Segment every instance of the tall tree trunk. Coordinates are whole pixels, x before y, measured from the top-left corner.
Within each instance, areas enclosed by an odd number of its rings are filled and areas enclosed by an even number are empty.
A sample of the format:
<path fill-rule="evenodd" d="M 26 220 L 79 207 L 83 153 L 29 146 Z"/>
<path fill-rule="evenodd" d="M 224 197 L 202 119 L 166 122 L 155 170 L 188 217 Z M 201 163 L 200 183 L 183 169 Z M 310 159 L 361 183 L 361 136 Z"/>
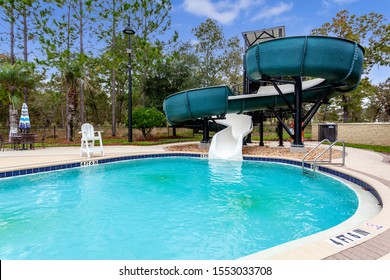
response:
<path fill-rule="evenodd" d="M 116 136 L 116 72 L 115 68 L 112 68 L 112 77 L 111 86 L 112 88 L 111 93 L 112 111 L 112 136 Z"/>
<path fill-rule="evenodd" d="M 13 133 L 17 133 L 18 131 L 18 111 L 11 106 L 13 105 L 10 105 L 9 108 L 9 124 L 10 128 L 9 133 L 9 141 L 11 141 L 11 134 Z"/>
<path fill-rule="evenodd" d="M 82 55 L 84 54 L 83 41 L 83 0 L 79 0 L 79 9 L 80 17 L 79 21 L 80 29 L 79 27 L 80 41 L 80 54 Z M 84 123 L 85 121 L 85 114 L 84 95 L 84 90 L 83 86 L 80 86 L 80 119 L 81 123 Z"/>
<path fill-rule="evenodd" d="M 95 123 L 101 123 L 101 120 L 98 108 L 97 107 L 97 102 L 95 98 L 94 94 L 92 94 L 90 95 L 91 103 L 91 114 L 92 116 L 93 114 Z"/>
<path fill-rule="evenodd" d="M 147 66 L 147 55 L 146 51 L 144 51 L 143 56 L 143 71 L 142 76 L 141 99 L 142 103 L 141 105 L 145 107 L 146 105 L 146 93 L 145 95 L 146 89 L 146 83 L 148 71 Z M 146 31 L 147 23 L 147 13 L 146 6 L 145 9 L 143 11 L 144 16 L 143 19 L 143 31 L 142 29 L 144 43 L 147 42 L 147 29 Z"/>
<path fill-rule="evenodd" d="M 28 39 L 28 35 L 27 16 L 27 12 L 26 3 L 23 8 L 23 49 L 24 61 L 27 62 L 28 62 L 28 43 L 27 45 Z M 29 93 L 28 88 L 25 87 L 23 90 L 24 92 L 24 101 L 27 105 L 28 101 L 28 97 Z"/>
<path fill-rule="evenodd" d="M 70 87 L 68 93 L 69 106 L 68 113 L 68 121 L 67 125 L 70 133 L 70 136 L 69 141 L 74 141 L 74 132 L 75 120 L 77 105 L 77 92 L 76 88 L 72 87 Z"/>
<path fill-rule="evenodd" d="M 70 123 L 71 119 L 70 106 L 69 98 L 68 87 L 69 86 L 65 85 L 66 99 L 65 113 L 66 117 L 66 137 L 67 141 L 72 141 L 72 137 Z"/>
<path fill-rule="evenodd" d="M 27 17 L 27 9 L 25 5 L 23 8 L 23 51 L 24 61 L 27 62 L 28 60 L 28 44 L 27 46 L 28 38 L 28 34 Z"/>
<path fill-rule="evenodd" d="M 61 101 L 61 107 L 60 105 L 61 111 L 61 126 L 63 129 L 66 125 L 66 118 L 65 113 L 66 115 L 65 111 L 67 110 L 64 109 L 64 105 Z M 66 103 L 65 106 L 66 108 Z"/>
<path fill-rule="evenodd" d="M 15 64 L 15 55 L 14 51 L 15 47 L 15 34 L 14 30 L 15 28 L 14 9 L 14 5 L 11 1 L 10 14 L 10 19 L 11 23 L 10 30 L 10 62 L 12 65 Z"/>
<path fill-rule="evenodd" d="M 112 113 L 112 136 L 116 136 L 116 121 L 117 123 L 116 116 L 116 72 L 115 67 L 112 68 L 111 87 L 111 93 Z M 116 46 L 116 17 L 115 13 L 113 13 L 112 18 L 112 40 L 111 49 L 114 50 Z M 116 7 L 116 1 L 114 0 L 112 2 L 112 10 L 115 11 Z"/>
<path fill-rule="evenodd" d="M 343 94 L 342 96 L 343 108 L 343 122 L 346 123 L 349 121 L 349 115 L 348 100 L 347 96 Z"/>
<path fill-rule="evenodd" d="M 66 106 L 66 112 L 65 110 L 66 118 L 66 137 L 67 141 L 72 141 L 72 134 L 70 124 L 71 116 L 69 107 L 70 105 L 68 93 L 69 90 L 67 85 L 65 79 L 63 79 L 63 82 L 65 86 Z M 67 29 L 67 46 L 68 54 L 70 51 L 70 25 L 71 7 L 69 3 L 68 9 L 67 22 L 68 20 Z M 67 58 L 67 65 L 69 65 L 69 55 Z"/>
<path fill-rule="evenodd" d="M 122 115 L 124 103 L 125 100 L 124 99 L 123 93 L 121 94 L 120 95 L 118 99 L 117 106 L 117 116 L 119 116 L 119 122 L 121 123 L 125 123 L 124 119 L 123 121 L 122 119 Z M 119 90 L 121 91 L 119 92 L 123 92 L 123 88 Z"/>

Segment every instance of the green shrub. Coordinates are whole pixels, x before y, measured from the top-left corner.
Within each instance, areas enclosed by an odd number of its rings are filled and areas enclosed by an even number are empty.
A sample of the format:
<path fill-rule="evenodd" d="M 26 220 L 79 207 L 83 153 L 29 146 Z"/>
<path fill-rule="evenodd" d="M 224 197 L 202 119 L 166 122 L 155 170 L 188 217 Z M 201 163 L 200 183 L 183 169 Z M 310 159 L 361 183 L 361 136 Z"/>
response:
<path fill-rule="evenodd" d="M 133 121 L 132 127 L 140 130 L 145 140 L 149 137 L 151 132 L 154 127 L 162 127 L 166 125 L 166 119 L 164 114 L 158 110 L 154 108 L 137 107 L 133 110 L 132 115 L 132 123 Z"/>

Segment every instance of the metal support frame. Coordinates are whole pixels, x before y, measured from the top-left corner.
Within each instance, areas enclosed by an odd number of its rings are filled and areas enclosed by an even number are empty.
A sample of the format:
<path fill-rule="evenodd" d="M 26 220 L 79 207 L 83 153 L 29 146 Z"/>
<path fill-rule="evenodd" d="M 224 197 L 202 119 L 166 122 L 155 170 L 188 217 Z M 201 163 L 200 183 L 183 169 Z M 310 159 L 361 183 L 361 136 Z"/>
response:
<path fill-rule="evenodd" d="M 325 98 L 320 98 L 310 109 L 307 113 L 303 118 L 304 122 L 302 129 L 303 127 L 303 131 L 304 130 L 314 116 L 315 114 L 323 103 L 325 102 L 324 99 Z"/>
<path fill-rule="evenodd" d="M 264 112 L 262 111 L 260 111 L 260 116 L 259 133 L 260 139 L 259 146 L 264 146 Z"/>
<path fill-rule="evenodd" d="M 290 103 L 287 99 L 285 95 L 283 93 L 278 86 L 275 81 L 272 80 L 271 82 L 274 87 L 279 94 L 279 96 L 283 99 L 285 103 L 292 112 L 294 110 Z"/>
<path fill-rule="evenodd" d="M 252 133 L 250 133 L 243 139 L 243 143 L 244 145 L 253 143 L 252 140 Z"/>
<path fill-rule="evenodd" d="M 209 120 L 208 118 L 204 118 L 203 121 L 203 140 L 202 138 L 201 143 L 210 143 L 209 130 Z"/>
<path fill-rule="evenodd" d="M 277 118 L 279 122 L 286 131 L 290 136 L 292 138 L 294 138 L 294 136 L 292 132 L 291 132 L 289 128 L 285 123 L 283 120 L 281 115 L 279 115 L 279 113 L 275 111 L 274 110 L 274 114 L 276 118 Z"/>
<path fill-rule="evenodd" d="M 294 100 L 294 109 L 295 109 L 293 114 L 294 116 L 294 136 L 292 144 L 293 147 L 303 147 L 304 145 L 302 142 L 302 77 L 298 76 L 294 78 L 295 82 L 294 89 L 294 95 L 295 93 Z"/>
<path fill-rule="evenodd" d="M 294 77 L 294 81 L 277 80 L 270 78 L 265 80 L 271 83 L 284 101 L 289 111 L 293 112 L 294 123 L 293 134 L 290 130 L 288 126 L 284 123 L 282 118 L 281 111 L 278 112 L 274 111 L 275 117 L 278 119 L 279 123 L 286 131 L 291 137 L 293 141 L 292 145 L 295 146 L 300 147 L 304 146 L 302 139 L 302 132 L 310 122 L 313 117 L 320 107 L 325 101 L 325 97 L 321 96 L 304 116 L 302 116 L 302 78 L 298 76 Z M 294 106 L 292 106 L 280 89 L 278 85 L 276 84 L 277 82 L 294 84 Z"/>
<path fill-rule="evenodd" d="M 247 77 L 247 73 L 245 65 L 245 63 L 243 63 L 243 94 L 248 94 L 249 92 L 249 81 Z M 243 58 L 242 62 L 246 61 L 246 56 L 244 53 Z"/>
<path fill-rule="evenodd" d="M 282 113 L 280 109 L 280 116 L 281 114 L 280 118 L 281 116 L 280 120 L 281 119 L 278 123 L 278 131 L 279 145 L 277 146 L 281 147 L 284 147 L 283 140 L 283 122 L 284 124 L 282 117 Z"/>

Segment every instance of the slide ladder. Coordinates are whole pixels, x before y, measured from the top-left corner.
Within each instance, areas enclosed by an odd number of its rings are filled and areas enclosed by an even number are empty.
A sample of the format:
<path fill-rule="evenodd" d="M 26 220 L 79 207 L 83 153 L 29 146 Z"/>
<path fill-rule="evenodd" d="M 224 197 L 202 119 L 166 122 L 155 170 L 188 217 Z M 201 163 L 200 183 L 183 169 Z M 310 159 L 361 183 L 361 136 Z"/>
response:
<path fill-rule="evenodd" d="M 242 152 L 243 139 L 252 131 L 253 125 L 251 116 L 238 114 L 227 114 L 225 119 L 217 120 L 216 122 L 225 126 L 226 128 L 218 132 L 213 136 L 209 150 L 209 154 L 208 155 L 209 159 L 222 159 L 241 160 L 243 159 Z"/>

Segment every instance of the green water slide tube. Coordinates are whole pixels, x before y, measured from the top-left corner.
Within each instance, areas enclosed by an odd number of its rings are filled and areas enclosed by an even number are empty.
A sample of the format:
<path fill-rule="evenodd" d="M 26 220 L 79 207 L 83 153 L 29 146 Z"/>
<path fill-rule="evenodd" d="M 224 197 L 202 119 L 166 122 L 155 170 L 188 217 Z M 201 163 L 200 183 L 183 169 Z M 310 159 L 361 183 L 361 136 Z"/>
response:
<path fill-rule="evenodd" d="M 281 76 L 291 76 L 320 78 L 313 81 L 308 81 L 303 88 L 303 102 L 309 102 L 316 101 L 319 96 L 330 98 L 342 93 L 355 89 L 359 83 L 363 69 L 364 49 L 357 43 L 340 38 L 319 36 L 300 36 L 281 38 L 263 42 L 249 48 L 246 53 L 245 66 L 248 78 L 254 81 L 258 81 Z M 286 107 L 286 102 L 276 91 L 263 94 L 259 94 L 236 95 L 226 86 L 217 86 L 189 90 L 176 93 L 169 96 L 164 100 L 164 110 L 169 122 L 174 125 L 178 125 L 182 122 L 206 117 L 224 115 L 228 113 L 238 113 Z M 294 91 L 286 88 L 283 92 L 285 97 L 292 103 L 294 99 Z"/>

